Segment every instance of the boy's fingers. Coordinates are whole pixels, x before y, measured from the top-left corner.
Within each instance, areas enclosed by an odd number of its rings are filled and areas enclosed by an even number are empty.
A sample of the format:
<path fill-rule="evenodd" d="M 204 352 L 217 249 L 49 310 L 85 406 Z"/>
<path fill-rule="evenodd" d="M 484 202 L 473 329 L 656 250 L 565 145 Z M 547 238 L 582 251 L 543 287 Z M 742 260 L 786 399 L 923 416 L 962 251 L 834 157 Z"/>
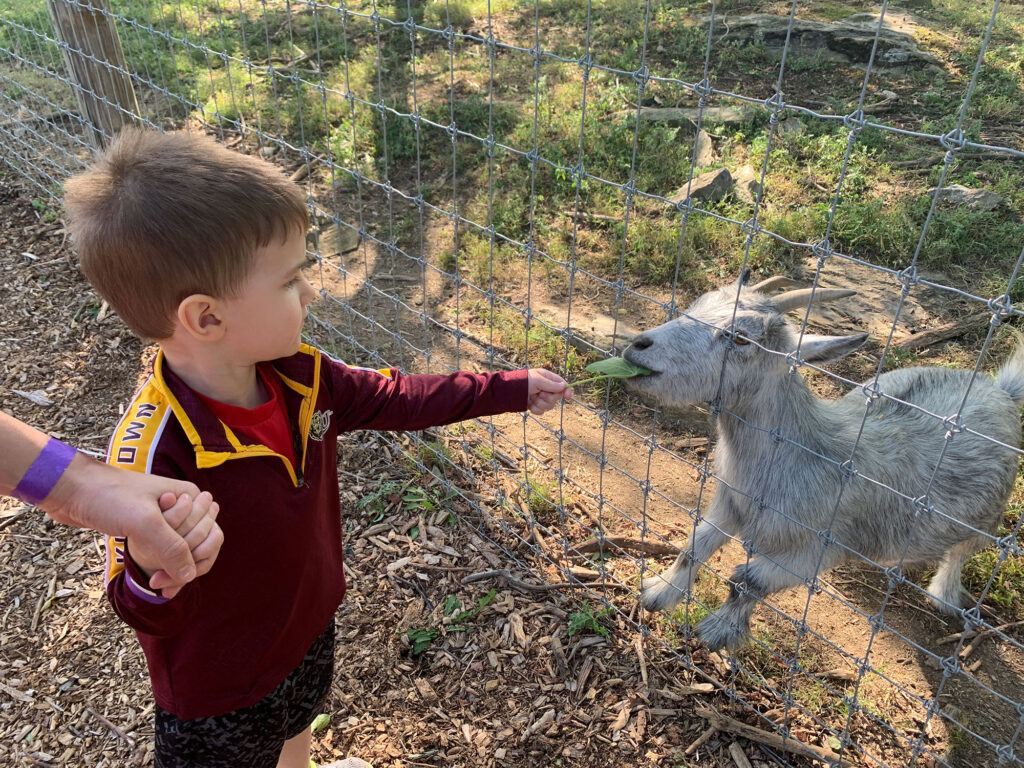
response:
<path fill-rule="evenodd" d="M 169 492 L 165 492 L 158 498 L 158 503 L 163 515 L 164 521 L 172 528 L 176 530 L 182 525 L 192 512 L 193 501 L 191 496 L 187 493 L 179 495 Z"/>
<path fill-rule="evenodd" d="M 196 562 L 197 576 L 201 576 L 209 571 L 213 565 L 223 543 L 224 539 L 223 533 L 219 526 L 215 525 L 202 543 L 191 551 Z"/>
<path fill-rule="evenodd" d="M 196 525 L 184 536 L 186 542 L 195 559 L 195 550 L 208 538 L 210 534 L 215 528 L 219 528 L 215 522 L 217 513 L 219 507 L 215 504 L 213 504 L 206 515 L 198 521 Z"/>
<path fill-rule="evenodd" d="M 176 528 L 177 533 L 184 537 L 209 515 L 210 509 L 213 503 L 212 495 L 207 492 L 202 492 L 195 497 L 187 516 Z"/>

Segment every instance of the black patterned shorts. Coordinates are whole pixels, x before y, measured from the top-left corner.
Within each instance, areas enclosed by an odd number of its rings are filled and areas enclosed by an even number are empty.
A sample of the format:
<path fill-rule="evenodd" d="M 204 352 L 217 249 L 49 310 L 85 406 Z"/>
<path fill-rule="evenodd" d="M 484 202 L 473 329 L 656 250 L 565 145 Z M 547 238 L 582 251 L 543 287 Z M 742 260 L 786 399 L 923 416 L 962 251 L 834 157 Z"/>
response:
<path fill-rule="evenodd" d="M 332 619 L 325 631 L 314 641 L 301 663 L 274 691 L 252 706 L 214 717 L 182 720 L 156 706 L 155 721 L 155 766 L 161 768 L 275 768 L 284 742 L 302 733 L 322 710 L 329 692 L 333 676 L 335 625 Z"/>

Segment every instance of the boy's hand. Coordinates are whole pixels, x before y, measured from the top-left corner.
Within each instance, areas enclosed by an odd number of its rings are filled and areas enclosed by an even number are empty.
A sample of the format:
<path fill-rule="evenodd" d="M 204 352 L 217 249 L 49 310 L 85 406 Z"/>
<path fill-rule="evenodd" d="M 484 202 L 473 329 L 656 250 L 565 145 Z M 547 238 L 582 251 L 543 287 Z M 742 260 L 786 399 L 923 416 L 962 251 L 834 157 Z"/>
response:
<path fill-rule="evenodd" d="M 167 492 L 160 497 L 159 502 L 165 520 L 188 545 L 196 567 L 196 577 L 201 576 L 210 570 L 224 541 L 223 533 L 216 523 L 219 506 L 209 493 L 203 492 L 194 499 L 187 494 L 176 496 Z M 177 594 L 186 582 L 175 579 L 159 568 L 160 561 L 156 553 L 149 550 L 145 543 L 129 537 L 129 551 L 132 558 L 150 578 L 149 586 L 154 589 L 161 589 L 164 597 L 171 598 Z"/>
<path fill-rule="evenodd" d="M 564 379 L 558 375 L 545 369 L 535 368 L 529 369 L 528 386 L 528 410 L 535 415 L 542 415 L 556 406 L 561 399 L 570 400 L 572 396 L 572 390 Z"/>

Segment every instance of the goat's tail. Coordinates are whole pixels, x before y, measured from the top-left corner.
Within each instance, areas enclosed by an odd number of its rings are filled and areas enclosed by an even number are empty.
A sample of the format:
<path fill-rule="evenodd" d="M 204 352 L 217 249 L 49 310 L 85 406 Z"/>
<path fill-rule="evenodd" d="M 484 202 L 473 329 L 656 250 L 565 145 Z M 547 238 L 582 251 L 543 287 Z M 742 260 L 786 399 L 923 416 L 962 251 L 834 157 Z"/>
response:
<path fill-rule="evenodd" d="M 1024 407 L 1024 336 L 1014 330 L 1017 340 L 1017 345 L 1010 357 L 997 372 L 995 379 L 996 386 L 1008 393 L 1018 407 Z"/>

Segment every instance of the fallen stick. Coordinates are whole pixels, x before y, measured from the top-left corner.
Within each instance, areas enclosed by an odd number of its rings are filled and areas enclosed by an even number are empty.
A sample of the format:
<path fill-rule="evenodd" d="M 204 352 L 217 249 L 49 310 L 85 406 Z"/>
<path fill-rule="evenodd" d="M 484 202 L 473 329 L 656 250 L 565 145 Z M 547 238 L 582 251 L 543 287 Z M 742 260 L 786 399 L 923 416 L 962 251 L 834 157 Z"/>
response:
<path fill-rule="evenodd" d="M 675 556 L 680 553 L 678 548 L 655 541 L 633 539 L 624 537 L 605 537 L 600 540 L 594 536 L 579 544 L 574 546 L 575 550 L 581 553 L 587 553 L 615 547 L 626 550 L 632 550 L 640 552 L 646 555 L 660 556 L 667 555 Z"/>
<path fill-rule="evenodd" d="M 584 585 L 580 583 L 565 582 L 542 584 L 531 584 L 520 580 L 512 576 L 511 572 L 505 569 L 490 570 L 468 575 L 461 580 L 462 584 L 466 585 L 477 581 L 495 578 L 504 578 L 510 586 L 526 591 L 541 592 L 585 586 L 594 588 L 601 587 L 619 588 L 631 591 L 629 586 L 613 582 L 602 582 Z"/>
<path fill-rule="evenodd" d="M 712 726 L 706 730 L 695 740 L 688 746 L 684 752 L 684 756 L 690 756 L 704 744 L 712 738 L 719 732 L 717 728 Z"/>
<path fill-rule="evenodd" d="M 751 764 L 742 749 L 737 742 L 732 742 L 729 747 L 729 753 L 733 760 L 737 768 L 752 768 Z"/>
<path fill-rule="evenodd" d="M 837 754 L 830 749 L 812 747 L 792 737 L 786 738 L 776 733 L 766 731 L 731 718 L 713 710 L 699 707 L 695 714 L 705 719 L 717 729 L 735 734 L 778 750 L 785 751 L 832 765 L 849 766 L 853 764 L 848 761 L 841 760 Z"/>
<path fill-rule="evenodd" d="M 968 631 L 951 634 L 938 639 L 936 643 L 940 645 L 952 643 L 960 640 L 961 638 L 970 639 L 976 636 L 991 634 L 1024 625 L 1024 621 L 1015 621 L 995 627 L 985 628 L 976 628 Z"/>
<path fill-rule="evenodd" d="M 133 744 L 133 741 L 120 729 L 108 719 L 102 715 L 101 715 L 89 706 L 85 706 L 84 709 L 91 714 L 102 723 L 115 735 L 129 744 Z"/>
<path fill-rule="evenodd" d="M 918 349 L 943 341 L 958 337 L 969 331 L 988 323 L 991 319 L 993 313 L 985 311 L 973 314 L 915 334 L 898 342 L 894 342 L 893 346 L 906 351 Z"/>

